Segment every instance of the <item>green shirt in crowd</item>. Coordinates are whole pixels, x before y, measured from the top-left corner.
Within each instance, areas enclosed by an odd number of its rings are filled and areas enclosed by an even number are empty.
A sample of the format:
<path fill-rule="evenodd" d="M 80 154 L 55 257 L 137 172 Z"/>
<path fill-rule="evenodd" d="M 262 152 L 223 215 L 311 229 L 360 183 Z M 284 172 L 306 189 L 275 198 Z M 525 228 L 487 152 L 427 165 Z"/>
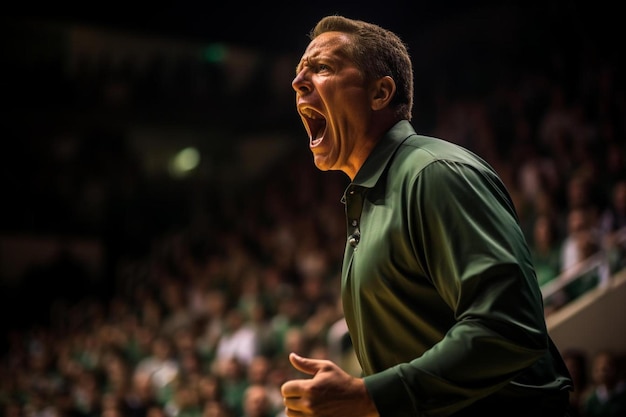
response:
<path fill-rule="evenodd" d="M 571 380 L 560 355 L 547 334 L 541 296 L 528 248 L 507 190 L 492 168 L 478 156 L 453 143 L 416 134 L 409 121 L 401 121 L 395 125 L 377 145 L 344 194 L 348 232 L 342 275 L 342 296 L 344 311 L 355 351 L 363 370 L 365 383 L 382 416 L 451 415 L 484 397 L 490 397 L 477 404 L 494 403 L 523 404 L 527 398 L 541 399 L 552 393 L 566 393 L 571 387 Z"/>

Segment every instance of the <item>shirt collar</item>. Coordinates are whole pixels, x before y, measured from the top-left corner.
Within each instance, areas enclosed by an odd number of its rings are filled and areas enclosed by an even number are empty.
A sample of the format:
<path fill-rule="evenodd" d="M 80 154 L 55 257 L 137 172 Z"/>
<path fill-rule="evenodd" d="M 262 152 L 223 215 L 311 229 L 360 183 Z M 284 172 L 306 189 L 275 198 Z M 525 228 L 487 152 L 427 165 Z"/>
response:
<path fill-rule="evenodd" d="M 377 144 L 364 163 L 351 184 L 367 188 L 373 188 L 377 182 L 390 161 L 397 148 L 410 136 L 416 134 L 415 130 L 408 120 L 401 120 L 392 127 Z"/>

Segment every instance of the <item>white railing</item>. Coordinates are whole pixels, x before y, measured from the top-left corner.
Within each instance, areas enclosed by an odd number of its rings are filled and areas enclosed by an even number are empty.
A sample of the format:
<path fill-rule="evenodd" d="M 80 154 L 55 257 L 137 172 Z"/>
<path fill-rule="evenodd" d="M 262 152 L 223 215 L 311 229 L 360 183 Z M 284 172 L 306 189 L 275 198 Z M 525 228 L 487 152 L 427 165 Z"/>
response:
<path fill-rule="evenodd" d="M 589 272 L 596 270 L 598 277 L 598 287 L 606 287 L 610 282 L 612 270 L 612 261 L 610 257 L 610 251 L 616 246 L 626 244 L 626 228 L 623 228 L 614 233 L 615 239 L 611 247 L 602 249 L 574 266 L 561 273 L 554 279 L 541 287 L 542 296 L 545 301 L 555 296 L 565 288 L 569 284 L 582 277 Z"/>

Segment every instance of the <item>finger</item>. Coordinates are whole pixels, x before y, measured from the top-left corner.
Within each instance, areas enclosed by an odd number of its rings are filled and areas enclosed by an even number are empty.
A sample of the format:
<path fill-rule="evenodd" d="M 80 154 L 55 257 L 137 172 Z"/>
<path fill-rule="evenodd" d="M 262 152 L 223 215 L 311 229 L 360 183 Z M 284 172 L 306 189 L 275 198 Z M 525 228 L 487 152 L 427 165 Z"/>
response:
<path fill-rule="evenodd" d="M 286 407 L 285 410 L 285 415 L 288 417 L 302 417 L 306 415 L 303 412 L 292 409 Z"/>
<path fill-rule="evenodd" d="M 293 367 L 302 372 L 306 374 L 313 375 L 317 373 L 323 366 L 323 362 L 319 360 L 311 359 L 302 357 L 294 353 L 289 354 L 289 359 Z"/>
<path fill-rule="evenodd" d="M 302 392 L 301 383 L 304 380 L 292 380 L 284 383 L 281 387 L 281 394 L 285 399 L 290 398 L 297 399 L 301 397 Z"/>
<path fill-rule="evenodd" d="M 293 416 L 296 415 L 311 415 L 311 409 L 306 406 L 306 401 L 304 401 L 299 397 L 293 397 L 291 398 L 284 398 L 283 401 L 285 408 L 289 415 Z"/>
<path fill-rule="evenodd" d="M 283 403 L 287 409 L 293 410 L 302 411 L 303 407 L 301 403 L 302 403 L 300 397 L 286 397 L 283 399 Z"/>

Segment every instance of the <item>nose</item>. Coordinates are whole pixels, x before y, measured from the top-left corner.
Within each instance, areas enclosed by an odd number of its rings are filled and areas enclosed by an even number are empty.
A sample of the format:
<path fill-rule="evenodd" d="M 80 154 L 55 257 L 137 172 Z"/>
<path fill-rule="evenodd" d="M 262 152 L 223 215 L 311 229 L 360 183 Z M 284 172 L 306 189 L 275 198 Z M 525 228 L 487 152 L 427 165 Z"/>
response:
<path fill-rule="evenodd" d="M 305 94 L 311 91 L 310 81 L 305 76 L 306 71 L 302 69 L 295 77 L 292 82 L 292 87 L 295 91 L 297 93 L 301 94 Z"/>

